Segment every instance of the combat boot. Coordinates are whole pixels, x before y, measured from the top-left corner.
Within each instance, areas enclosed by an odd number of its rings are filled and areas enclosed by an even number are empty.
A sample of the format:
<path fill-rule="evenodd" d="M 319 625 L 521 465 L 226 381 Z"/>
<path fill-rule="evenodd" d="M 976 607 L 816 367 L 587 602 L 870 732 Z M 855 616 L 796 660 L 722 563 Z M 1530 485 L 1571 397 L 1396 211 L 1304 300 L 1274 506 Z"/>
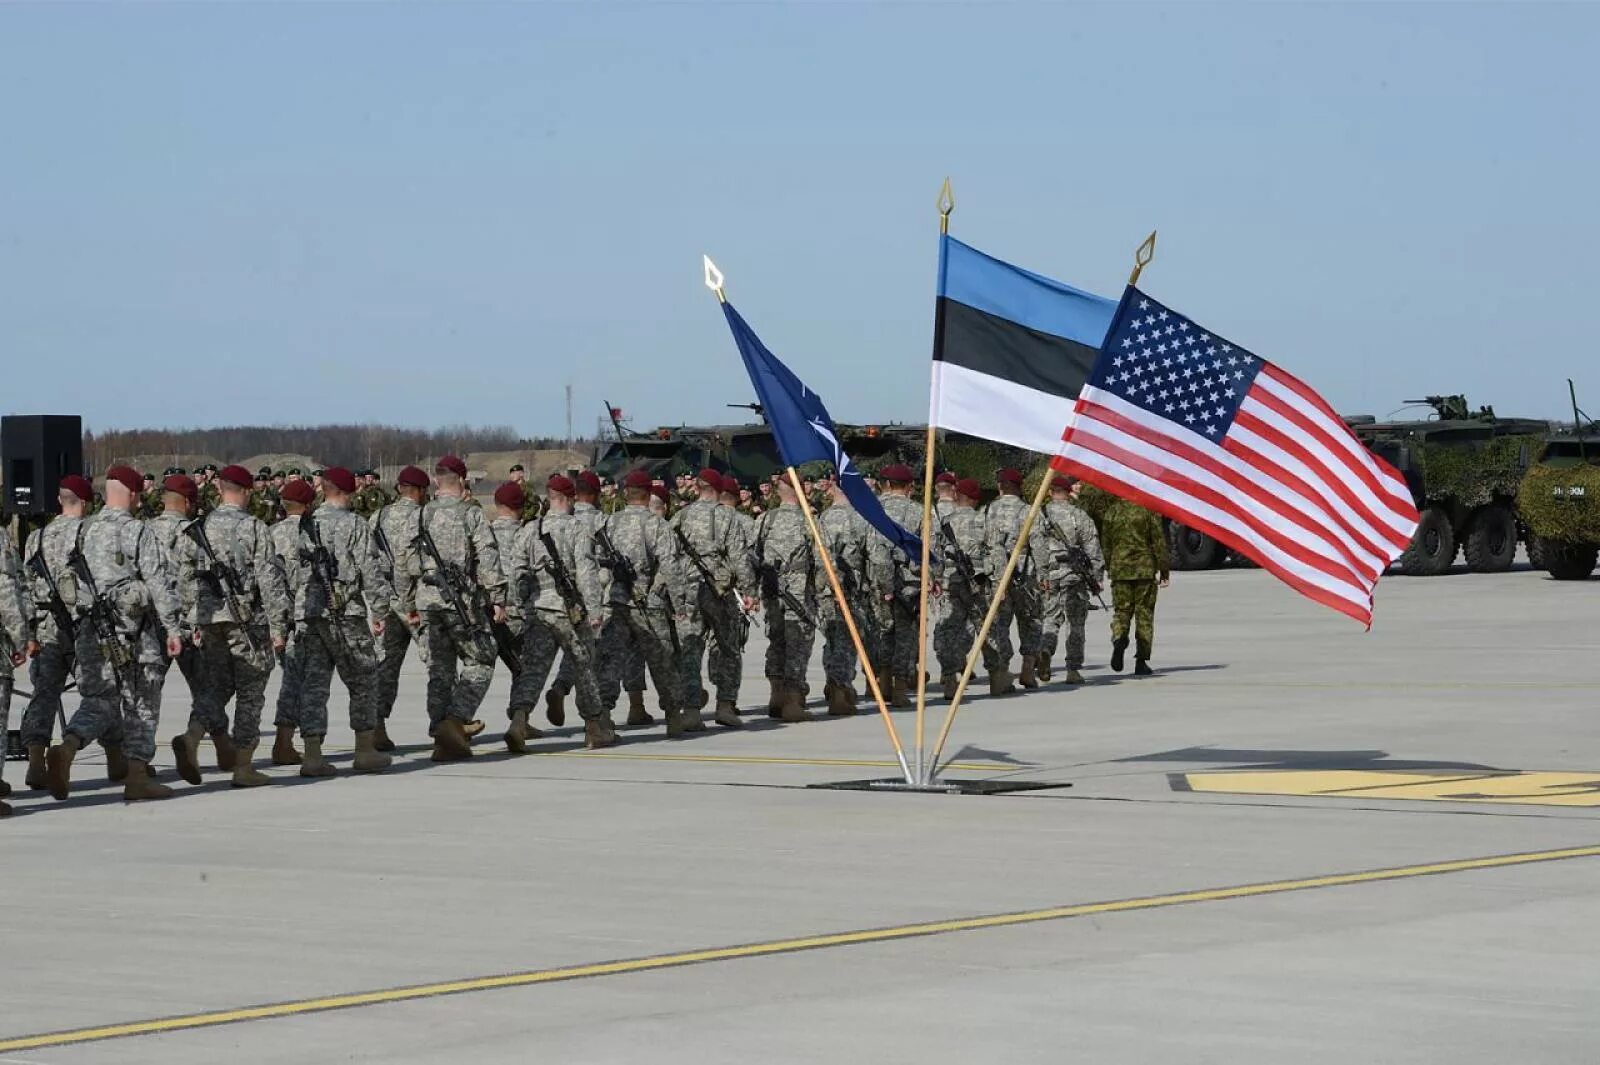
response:
<path fill-rule="evenodd" d="M 959 675 L 954 673 L 946 673 L 941 676 L 942 695 L 946 701 L 954 701 L 959 685 Z"/>
<path fill-rule="evenodd" d="M 173 738 L 171 745 L 176 761 L 176 768 L 180 778 L 192 785 L 201 785 L 202 779 L 197 757 L 199 739 L 206 733 L 202 725 L 192 721 L 185 732 Z"/>
<path fill-rule="evenodd" d="M 450 762 L 468 759 L 472 757 L 471 741 L 463 722 L 453 717 L 446 717 L 437 728 L 431 760 L 435 762 Z"/>
<path fill-rule="evenodd" d="M 1079 670 L 1073 668 L 1069 668 L 1064 678 L 1064 682 L 1069 685 L 1081 685 L 1085 683 L 1085 679 Z"/>
<path fill-rule="evenodd" d="M 148 763 L 130 758 L 128 773 L 124 787 L 124 800 L 129 802 L 172 798 L 173 793 L 171 788 L 155 781 L 150 773 Z"/>
<path fill-rule="evenodd" d="M 1048 683 L 1051 679 L 1052 674 L 1051 667 L 1051 657 L 1048 653 L 1042 652 L 1038 655 L 1037 668 L 1037 672 L 1038 680 L 1042 683 Z"/>
<path fill-rule="evenodd" d="M 1035 689 L 1039 687 L 1039 682 L 1035 674 L 1036 659 L 1029 655 L 1024 655 L 1021 660 L 1021 671 L 1018 680 L 1023 688 Z"/>
<path fill-rule="evenodd" d="M 585 749 L 598 749 L 616 745 L 620 742 L 609 719 L 602 717 L 585 722 Z"/>
<path fill-rule="evenodd" d="M 736 705 L 730 700 L 718 700 L 715 708 L 714 717 L 715 723 L 726 728 L 743 728 L 743 723 L 739 715 Z"/>
<path fill-rule="evenodd" d="M 304 737 L 304 756 L 300 765 L 299 776 L 309 778 L 322 778 L 335 776 L 337 772 L 336 768 L 325 760 L 322 751 L 323 737 Z"/>
<path fill-rule="evenodd" d="M 254 769 L 253 764 L 254 755 L 258 745 L 252 745 L 233 748 L 235 758 L 231 783 L 234 788 L 248 788 L 272 783 L 272 778 Z"/>
<path fill-rule="evenodd" d="M 27 748 L 28 766 L 25 776 L 25 785 L 29 788 L 35 790 L 43 790 L 48 787 L 49 781 L 46 763 L 47 745 L 41 744 L 30 744 Z"/>
<path fill-rule="evenodd" d="M 0 780 L 0 799 L 8 797 L 12 794 L 12 788 L 10 784 L 4 780 Z"/>
<path fill-rule="evenodd" d="M 908 708 L 913 705 L 905 678 L 898 676 L 893 676 L 890 681 L 889 704 L 892 708 Z"/>
<path fill-rule="evenodd" d="M 565 694 L 552 687 L 546 693 L 545 698 L 547 709 L 546 716 L 551 725 L 557 727 L 562 727 L 566 719 L 566 713 L 564 703 Z"/>
<path fill-rule="evenodd" d="M 687 733 L 693 733 L 706 731 L 706 726 L 704 722 L 701 710 L 698 706 L 691 706 L 680 710 L 678 715 L 681 725 L 681 731 Z"/>
<path fill-rule="evenodd" d="M 70 770 L 75 755 L 81 748 L 81 742 L 75 735 L 67 734 L 62 743 L 49 748 L 46 758 L 47 768 L 47 786 L 52 797 L 58 800 L 65 800 L 68 796 L 70 788 Z"/>
<path fill-rule="evenodd" d="M 469 740 L 484 731 L 486 724 L 480 719 L 474 719 L 463 724 L 462 729 Z"/>
<path fill-rule="evenodd" d="M 656 719 L 646 711 L 643 691 L 638 692 L 628 692 L 629 713 L 624 726 L 630 728 L 647 727 L 656 723 Z"/>
<path fill-rule="evenodd" d="M 217 769 L 226 772 L 234 770 L 237 764 L 238 753 L 227 730 L 221 729 L 210 733 L 215 751 Z"/>
<path fill-rule="evenodd" d="M 1007 666 L 997 666 L 989 671 L 990 696 L 1002 696 L 1012 694 L 1016 689 Z"/>
<path fill-rule="evenodd" d="M 508 750 L 514 754 L 527 754 L 528 727 L 527 723 L 528 711 L 524 709 L 519 709 L 512 712 L 511 720 L 504 734 L 504 741 Z"/>
<path fill-rule="evenodd" d="M 834 684 L 827 694 L 827 715 L 835 717 L 853 716 L 856 712 L 855 695 L 854 689 L 846 685 Z"/>
<path fill-rule="evenodd" d="M 1134 675 L 1139 676 L 1149 676 L 1153 675 L 1153 671 L 1146 660 L 1141 658 L 1136 660 Z"/>
<path fill-rule="evenodd" d="M 375 750 L 375 731 L 362 731 L 355 733 L 355 751 L 352 763 L 353 771 L 360 773 L 376 773 L 388 769 L 392 761 L 389 755 Z"/>
<path fill-rule="evenodd" d="M 127 776 L 129 763 L 120 746 L 102 744 L 106 761 L 107 779 L 111 782 L 122 782 Z"/>
<path fill-rule="evenodd" d="M 784 697 L 780 714 L 780 720 L 786 723 L 798 723 L 811 721 L 815 719 L 815 715 L 806 708 L 804 690 L 801 685 L 789 685 L 785 687 Z"/>
<path fill-rule="evenodd" d="M 391 752 L 396 749 L 396 745 L 389 736 L 386 726 L 386 719 L 379 717 L 374 732 L 374 749 L 383 753 Z"/>
<path fill-rule="evenodd" d="M 272 764 L 281 766 L 300 765 L 303 761 L 300 753 L 294 746 L 293 740 L 295 731 L 295 726 L 277 726 L 276 735 L 270 756 Z"/>
<path fill-rule="evenodd" d="M 1111 668 L 1116 672 L 1120 672 L 1124 669 L 1125 655 L 1128 645 L 1128 641 L 1125 637 L 1113 642 L 1110 663 Z"/>

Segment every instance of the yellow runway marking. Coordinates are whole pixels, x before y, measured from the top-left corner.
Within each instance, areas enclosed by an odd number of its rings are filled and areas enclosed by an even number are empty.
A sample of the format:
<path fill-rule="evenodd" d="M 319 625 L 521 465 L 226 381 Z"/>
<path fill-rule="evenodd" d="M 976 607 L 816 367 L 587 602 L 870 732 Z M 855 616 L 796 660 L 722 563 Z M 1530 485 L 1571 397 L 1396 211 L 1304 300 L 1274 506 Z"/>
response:
<path fill-rule="evenodd" d="M 1417 800 L 1583 807 L 1600 807 L 1600 773 L 1529 771 L 1458 771 L 1449 773 L 1399 770 L 1257 770 L 1188 773 L 1183 775 L 1191 791 L 1219 793 Z"/>
<path fill-rule="evenodd" d="M 0 1053 L 78 1044 L 121 1037 L 154 1035 L 335 1010 L 395 1003 L 442 996 L 652 971 L 696 964 L 744 959 L 1098 915 L 1238 899 L 1283 893 L 1600 856 L 1600 845 L 1466 859 L 1074 905 L 1005 914 L 944 920 L 643 957 L 639 958 L 402 987 L 0 1039 Z"/>

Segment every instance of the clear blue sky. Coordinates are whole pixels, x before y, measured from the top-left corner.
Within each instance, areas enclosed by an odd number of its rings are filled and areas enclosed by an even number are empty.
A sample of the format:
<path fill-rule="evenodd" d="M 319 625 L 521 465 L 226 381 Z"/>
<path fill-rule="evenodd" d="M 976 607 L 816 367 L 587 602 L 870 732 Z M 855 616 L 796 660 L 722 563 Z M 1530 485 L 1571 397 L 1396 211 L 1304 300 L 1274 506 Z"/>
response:
<path fill-rule="evenodd" d="M 1139 239 L 1158 226 L 1161 248 L 1143 283 L 1165 301 L 1300 374 L 1344 410 L 1386 413 L 1416 393 L 1459 390 L 1506 413 L 1560 414 L 1569 374 L 1600 409 L 1600 365 L 1590 316 L 1600 288 L 1599 6 L 972 5 L 372 4 L 0 5 L 0 333 L 7 411 L 81 411 L 93 427 L 345 420 L 508 423 L 531 435 L 563 432 L 563 384 L 574 383 L 581 432 L 608 398 L 642 424 L 726 419 L 751 390 L 699 269 L 703 250 L 719 261 L 740 311 L 844 421 L 922 420 L 926 414 L 939 180 L 950 174 L 959 200 L 951 231 L 988 252 L 1075 284 L 1115 296 Z"/>

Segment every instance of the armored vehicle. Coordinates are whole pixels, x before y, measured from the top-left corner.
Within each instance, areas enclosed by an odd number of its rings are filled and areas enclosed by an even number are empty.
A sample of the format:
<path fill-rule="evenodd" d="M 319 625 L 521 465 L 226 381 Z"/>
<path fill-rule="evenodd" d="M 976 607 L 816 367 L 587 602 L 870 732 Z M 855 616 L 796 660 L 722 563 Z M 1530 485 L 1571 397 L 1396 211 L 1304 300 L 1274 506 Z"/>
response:
<path fill-rule="evenodd" d="M 1574 397 L 1573 430 L 1550 433 L 1523 480 L 1518 497 L 1518 508 L 1528 535 L 1530 561 L 1559 580 L 1583 580 L 1590 576 L 1600 555 L 1600 424 L 1586 418 L 1578 408 Z"/>

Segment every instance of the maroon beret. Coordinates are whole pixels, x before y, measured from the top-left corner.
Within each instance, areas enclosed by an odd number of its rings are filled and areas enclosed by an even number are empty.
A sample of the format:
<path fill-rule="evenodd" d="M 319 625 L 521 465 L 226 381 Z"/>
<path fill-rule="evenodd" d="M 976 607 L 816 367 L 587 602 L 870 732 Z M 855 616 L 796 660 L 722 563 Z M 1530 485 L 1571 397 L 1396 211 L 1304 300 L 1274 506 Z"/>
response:
<path fill-rule="evenodd" d="M 173 475 L 165 478 L 163 482 L 163 491 L 178 494 L 184 497 L 192 503 L 196 500 L 198 492 L 197 486 L 192 478 L 186 475 Z"/>
<path fill-rule="evenodd" d="M 956 482 L 955 489 L 959 494 L 975 501 L 981 498 L 982 490 L 981 486 L 977 480 L 972 478 L 964 478 Z"/>
<path fill-rule="evenodd" d="M 913 482 L 914 476 L 908 466 L 901 464 L 892 464 L 882 468 L 879 472 L 879 479 L 892 483 L 907 484 Z"/>
<path fill-rule="evenodd" d="M 947 470 L 940 473 L 935 477 L 935 483 L 942 484 L 951 484 L 953 485 L 958 483 L 958 479 L 955 473 Z"/>
<path fill-rule="evenodd" d="M 299 479 L 294 479 L 286 483 L 280 491 L 281 498 L 285 501 L 309 506 L 315 501 L 315 490 L 309 482 Z"/>
<path fill-rule="evenodd" d="M 639 488 L 650 489 L 652 482 L 649 474 L 641 470 L 634 470 L 625 475 L 623 482 L 625 488 L 635 489 Z"/>
<path fill-rule="evenodd" d="M 996 480 L 998 484 L 1007 484 L 1020 486 L 1023 482 L 1023 478 L 1020 472 L 1014 469 L 1006 468 L 998 471 L 996 475 Z"/>
<path fill-rule="evenodd" d="M 571 496 L 575 494 L 576 487 L 573 480 L 561 474 L 557 473 L 551 475 L 547 481 L 547 492 Z"/>
<path fill-rule="evenodd" d="M 137 494 L 142 490 L 143 484 L 142 474 L 130 467 L 125 465 L 116 465 L 107 470 L 106 479 L 108 483 L 114 481 L 120 483 L 132 493 Z"/>
<path fill-rule="evenodd" d="M 601 491 L 600 477 L 593 471 L 585 469 L 579 472 L 576 477 L 577 487 L 588 493 L 597 494 Z"/>
<path fill-rule="evenodd" d="M 725 474 L 721 479 L 720 488 L 722 492 L 736 494 L 740 493 L 741 487 L 736 477 L 731 474 Z"/>
<path fill-rule="evenodd" d="M 70 492 L 83 502 L 91 502 L 94 496 L 93 488 L 89 480 L 77 474 L 70 474 L 61 478 L 59 484 L 60 488 Z"/>
<path fill-rule="evenodd" d="M 253 474 L 243 466 L 233 464 L 222 467 L 217 476 L 221 480 L 242 488 L 249 488 L 253 487 L 255 479 Z"/>
<path fill-rule="evenodd" d="M 493 497 L 496 504 L 520 511 L 525 502 L 525 495 L 520 483 L 508 481 L 501 484 L 496 490 Z"/>
<path fill-rule="evenodd" d="M 356 483 L 355 478 L 351 471 L 343 467 L 329 467 L 323 471 L 323 480 L 344 493 L 353 493 L 356 489 Z"/>
<path fill-rule="evenodd" d="M 1058 474 L 1052 478 L 1051 485 L 1052 488 L 1064 490 L 1070 490 L 1076 482 L 1076 478 Z"/>
<path fill-rule="evenodd" d="M 712 468 L 708 467 L 701 470 L 697 476 L 697 480 L 713 487 L 720 487 L 722 480 L 722 476 L 720 472 Z"/>
<path fill-rule="evenodd" d="M 421 469 L 413 465 L 408 465 L 401 470 L 396 479 L 397 485 L 425 489 L 429 486 L 430 481 L 428 475 Z"/>
<path fill-rule="evenodd" d="M 651 494 L 660 500 L 664 503 L 670 503 L 670 494 L 667 486 L 660 484 L 651 484 L 650 489 Z"/>
<path fill-rule="evenodd" d="M 450 473 L 463 478 L 467 476 L 467 467 L 463 460 L 453 455 L 447 455 L 440 458 L 435 465 L 435 473 Z"/>

